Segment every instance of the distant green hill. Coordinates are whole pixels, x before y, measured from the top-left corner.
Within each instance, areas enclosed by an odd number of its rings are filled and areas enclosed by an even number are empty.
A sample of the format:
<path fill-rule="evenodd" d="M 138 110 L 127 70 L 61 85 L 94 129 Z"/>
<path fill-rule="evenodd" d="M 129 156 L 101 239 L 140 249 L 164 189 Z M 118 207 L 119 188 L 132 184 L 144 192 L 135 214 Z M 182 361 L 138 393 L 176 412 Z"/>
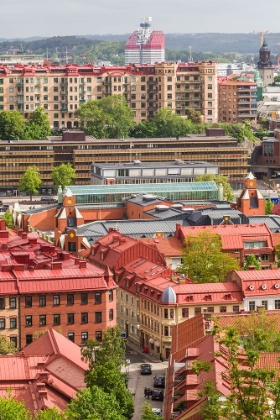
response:
<path fill-rule="evenodd" d="M 65 37 L 39 38 L 35 37 L 21 40 L 3 40 L 0 44 L 0 54 L 23 49 L 28 52 L 39 54 L 50 59 L 59 58 L 62 62 L 65 60 L 66 48 L 69 62 L 76 62 L 80 64 L 87 62 L 93 62 L 97 60 L 110 61 L 114 64 L 124 64 L 124 46 L 129 34 L 117 35 L 108 34 L 108 35 L 66 36 Z M 189 57 L 189 47 L 191 46 L 193 60 L 211 59 L 221 61 L 230 61 L 236 59 L 248 62 L 253 60 L 257 60 L 260 43 L 259 35 L 251 34 L 191 33 L 193 34 L 166 34 L 166 59 L 170 61 L 188 61 Z M 278 45 L 280 42 L 280 34 L 268 33 L 266 39 L 271 50 L 272 60 L 276 62 L 279 50 Z"/>

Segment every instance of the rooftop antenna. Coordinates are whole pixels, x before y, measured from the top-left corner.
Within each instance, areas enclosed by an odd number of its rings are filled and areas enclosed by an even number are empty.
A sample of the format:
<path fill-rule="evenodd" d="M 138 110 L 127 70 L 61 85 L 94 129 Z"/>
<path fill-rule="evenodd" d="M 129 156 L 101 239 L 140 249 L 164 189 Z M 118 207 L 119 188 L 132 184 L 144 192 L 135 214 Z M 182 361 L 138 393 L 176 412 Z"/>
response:
<path fill-rule="evenodd" d="M 192 51 L 192 46 L 190 46 L 188 47 L 189 51 L 189 61 L 190 63 L 193 62 Z"/>

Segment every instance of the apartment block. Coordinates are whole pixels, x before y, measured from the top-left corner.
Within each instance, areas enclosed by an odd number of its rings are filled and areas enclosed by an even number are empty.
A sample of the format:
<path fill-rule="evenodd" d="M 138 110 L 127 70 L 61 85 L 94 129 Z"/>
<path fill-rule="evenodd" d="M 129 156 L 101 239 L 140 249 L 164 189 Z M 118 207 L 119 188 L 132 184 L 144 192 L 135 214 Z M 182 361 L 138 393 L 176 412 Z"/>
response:
<path fill-rule="evenodd" d="M 217 62 L 205 61 L 193 63 L 163 63 L 106 67 L 102 66 L 69 64 L 61 66 L 55 65 L 30 66 L 19 64 L 12 67 L 5 65 L 0 66 L 0 110 L 18 110 L 26 118 L 39 106 L 44 108 L 48 114 L 51 126 L 55 128 L 77 128 L 79 124 L 74 112 L 84 103 L 116 94 L 123 95 L 126 99 L 129 107 L 133 109 L 136 122 L 152 118 L 160 108 L 168 106 L 179 115 L 186 116 L 189 108 L 193 108 L 201 112 L 203 122 L 217 122 Z"/>
<path fill-rule="evenodd" d="M 245 119 L 255 121 L 257 116 L 257 83 L 252 81 L 236 80 L 232 77 L 231 78 L 219 77 L 218 80 L 218 122 L 237 123 L 241 122 Z"/>

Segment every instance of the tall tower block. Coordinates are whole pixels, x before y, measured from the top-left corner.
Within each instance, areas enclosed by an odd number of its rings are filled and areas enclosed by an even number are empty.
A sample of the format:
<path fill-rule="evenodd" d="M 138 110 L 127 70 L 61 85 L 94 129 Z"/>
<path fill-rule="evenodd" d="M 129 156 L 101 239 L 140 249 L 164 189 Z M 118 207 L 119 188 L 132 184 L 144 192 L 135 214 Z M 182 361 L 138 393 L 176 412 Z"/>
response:
<path fill-rule="evenodd" d="M 271 61 L 270 60 L 270 51 L 267 45 L 266 40 L 264 40 L 263 44 L 260 49 L 259 52 L 259 61 L 257 65 L 257 68 L 259 72 L 261 78 L 263 82 L 264 87 L 274 82 L 274 68 Z"/>

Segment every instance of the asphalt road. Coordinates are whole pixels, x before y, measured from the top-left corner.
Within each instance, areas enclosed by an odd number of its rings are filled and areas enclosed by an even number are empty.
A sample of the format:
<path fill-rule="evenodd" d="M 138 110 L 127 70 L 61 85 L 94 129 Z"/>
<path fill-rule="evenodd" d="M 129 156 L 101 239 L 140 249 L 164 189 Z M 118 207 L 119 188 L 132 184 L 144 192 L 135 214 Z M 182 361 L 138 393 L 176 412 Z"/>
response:
<path fill-rule="evenodd" d="M 154 376 L 165 376 L 167 365 L 167 361 L 163 362 L 157 362 L 153 363 L 146 359 L 144 354 L 142 355 L 132 351 L 126 354 L 126 358 L 130 360 L 130 365 L 126 368 L 128 373 L 128 388 L 134 395 L 135 410 L 134 415 L 132 420 L 141 420 L 141 409 L 145 403 L 149 403 L 153 407 L 163 409 L 163 402 L 159 401 L 152 401 L 150 396 L 150 400 L 144 398 L 144 391 L 145 387 L 153 389 L 153 382 Z M 143 363 L 150 363 L 152 366 L 152 375 L 140 375 L 140 365 Z"/>

